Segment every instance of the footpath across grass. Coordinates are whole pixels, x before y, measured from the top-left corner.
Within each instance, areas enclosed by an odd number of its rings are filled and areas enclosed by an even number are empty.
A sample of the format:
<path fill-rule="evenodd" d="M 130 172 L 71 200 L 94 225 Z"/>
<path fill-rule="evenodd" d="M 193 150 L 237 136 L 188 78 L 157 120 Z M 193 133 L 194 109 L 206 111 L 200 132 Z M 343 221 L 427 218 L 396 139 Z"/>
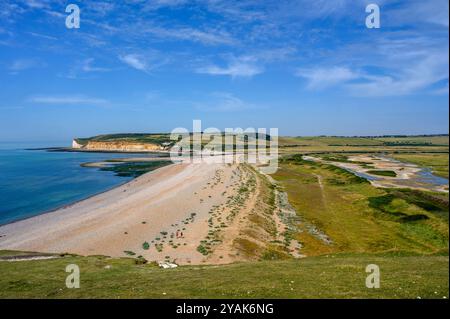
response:
<path fill-rule="evenodd" d="M 69 256 L 55 259 L 11 262 L 7 261 L 0 261 L 0 298 L 448 298 L 449 286 L 449 261 L 448 256 L 433 255 L 429 256 L 399 255 L 337 254 L 293 260 L 252 262 L 218 266 L 184 266 L 173 269 L 161 269 L 153 264 L 138 264 L 131 258 L 110 258 L 98 256 L 85 257 Z M 375 264 L 380 267 L 381 285 L 380 289 L 370 289 L 364 286 L 367 274 L 365 270 L 368 264 Z M 65 267 L 70 264 L 77 264 L 80 269 L 80 289 L 68 289 L 65 285 L 66 276 Z M 0 252 L 1 256 L 6 256 L 12 252 Z"/>

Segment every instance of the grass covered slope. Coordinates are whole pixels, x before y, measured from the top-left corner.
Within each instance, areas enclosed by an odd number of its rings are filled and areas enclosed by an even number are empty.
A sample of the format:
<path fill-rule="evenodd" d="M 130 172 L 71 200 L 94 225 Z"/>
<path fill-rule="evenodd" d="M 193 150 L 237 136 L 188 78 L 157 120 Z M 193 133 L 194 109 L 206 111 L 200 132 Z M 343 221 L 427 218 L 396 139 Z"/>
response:
<path fill-rule="evenodd" d="M 74 140 L 83 146 L 89 142 L 117 142 L 140 143 L 145 143 L 161 145 L 164 143 L 171 143 L 170 134 L 166 133 L 155 133 L 151 134 L 145 133 L 125 133 L 121 134 L 110 134 L 100 135 L 88 138 L 77 138 Z"/>
<path fill-rule="evenodd" d="M 301 218 L 295 238 L 303 244 L 302 251 L 308 256 L 340 252 L 359 252 L 372 253 L 392 251 L 404 251 L 422 254 L 430 254 L 444 251 L 448 253 L 448 195 L 408 190 L 395 190 L 375 188 L 365 180 L 334 166 L 305 161 L 298 156 L 294 156 L 282 162 L 278 171 L 273 176 L 287 193 L 289 200 Z"/>
<path fill-rule="evenodd" d="M 239 263 L 221 266 L 187 266 L 164 270 L 150 264 L 137 265 L 133 260 L 128 258 L 114 259 L 103 257 L 86 257 L 68 256 L 56 259 L 15 262 L 0 261 L 0 298 L 418 298 L 448 298 L 448 256 L 374 256 L 358 254 L 331 255 L 294 260 Z M 365 269 L 368 264 L 376 264 L 380 267 L 381 281 L 381 289 L 368 289 L 365 285 L 366 274 Z M 80 269 L 80 289 L 68 289 L 65 285 L 66 276 L 65 267 L 70 264 L 77 264 Z M 12 253 L 3 251 L 3 256 Z"/>

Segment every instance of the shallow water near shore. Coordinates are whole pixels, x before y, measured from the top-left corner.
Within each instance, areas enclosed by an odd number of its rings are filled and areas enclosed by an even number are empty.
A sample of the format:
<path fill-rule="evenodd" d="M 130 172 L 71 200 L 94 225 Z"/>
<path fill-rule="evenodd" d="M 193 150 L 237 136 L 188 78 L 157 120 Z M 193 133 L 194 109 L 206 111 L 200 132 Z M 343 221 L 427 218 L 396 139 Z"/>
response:
<path fill-rule="evenodd" d="M 448 185 L 449 181 L 448 179 L 433 174 L 431 170 L 432 169 L 426 168 L 421 170 L 418 174 L 419 176 L 418 181 L 426 183 L 434 184 L 439 186 Z"/>
<path fill-rule="evenodd" d="M 340 166 L 344 169 L 350 172 L 371 182 L 377 181 L 386 182 L 384 181 L 390 182 L 398 186 L 418 188 L 424 189 L 432 191 L 440 190 L 440 187 L 449 185 L 448 179 L 436 175 L 435 176 L 430 168 L 423 167 L 407 178 L 400 178 L 388 179 L 378 176 L 374 176 L 358 170 L 354 169 L 350 167 Z M 413 164 L 400 161 L 387 157 L 382 157 L 380 156 L 383 160 L 389 162 L 394 163 L 401 167 L 415 165 Z M 391 166 L 388 170 L 392 170 Z M 388 187 L 391 187 L 390 183 Z"/>
<path fill-rule="evenodd" d="M 79 165 L 88 162 L 94 162 L 133 156 L 132 154 L 52 152 L 18 149 L 6 149 L 0 147 L 0 225 L 37 215 L 67 205 L 113 188 L 132 179 L 131 177 L 118 177 L 114 172 L 102 171 L 96 168 L 86 168 Z M 152 157 L 154 156 L 140 154 L 139 157 Z"/>

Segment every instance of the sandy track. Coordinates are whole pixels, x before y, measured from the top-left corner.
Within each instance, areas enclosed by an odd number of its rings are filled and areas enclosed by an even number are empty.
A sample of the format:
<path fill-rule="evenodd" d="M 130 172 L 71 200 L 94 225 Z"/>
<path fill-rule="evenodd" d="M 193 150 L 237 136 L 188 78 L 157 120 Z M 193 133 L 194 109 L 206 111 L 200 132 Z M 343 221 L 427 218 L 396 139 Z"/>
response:
<path fill-rule="evenodd" d="M 118 257 L 127 255 L 126 251 L 141 255 L 149 260 L 170 260 L 182 264 L 203 262 L 205 257 L 197 251 L 197 244 L 208 234 L 208 213 L 214 205 L 218 205 L 224 202 L 224 192 L 230 193 L 231 178 L 237 165 L 209 164 L 193 164 L 179 163 L 155 170 L 119 187 L 62 209 L 0 227 L 0 249 L 8 249 L 58 253 L 67 252 L 85 255 L 101 254 Z M 145 250 L 145 242 L 149 243 L 149 248 Z M 183 232 L 182 238 L 178 236 Z"/>

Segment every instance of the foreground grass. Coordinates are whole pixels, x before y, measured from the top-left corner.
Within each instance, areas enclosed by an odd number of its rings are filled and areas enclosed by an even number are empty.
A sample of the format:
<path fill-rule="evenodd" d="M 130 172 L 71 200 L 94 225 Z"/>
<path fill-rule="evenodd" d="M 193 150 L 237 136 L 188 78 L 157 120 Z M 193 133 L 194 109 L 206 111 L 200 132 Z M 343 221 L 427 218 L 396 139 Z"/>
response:
<path fill-rule="evenodd" d="M 138 265 L 130 258 L 115 259 L 97 256 L 87 257 L 68 256 L 57 259 L 14 262 L 0 261 L 0 298 L 419 298 L 448 298 L 449 263 L 448 256 L 408 256 L 348 254 L 304 258 L 299 260 L 267 261 L 234 264 L 221 266 L 187 266 L 164 270 L 150 264 Z M 369 264 L 376 264 L 380 267 L 381 289 L 368 289 L 365 285 L 366 272 L 365 267 Z M 77 264 L 80 268 L 80 277 L 81 287 L 77 289 L 68 289 L 65 285 L 66 274 L 65 267 L 69 264 Z"/>

